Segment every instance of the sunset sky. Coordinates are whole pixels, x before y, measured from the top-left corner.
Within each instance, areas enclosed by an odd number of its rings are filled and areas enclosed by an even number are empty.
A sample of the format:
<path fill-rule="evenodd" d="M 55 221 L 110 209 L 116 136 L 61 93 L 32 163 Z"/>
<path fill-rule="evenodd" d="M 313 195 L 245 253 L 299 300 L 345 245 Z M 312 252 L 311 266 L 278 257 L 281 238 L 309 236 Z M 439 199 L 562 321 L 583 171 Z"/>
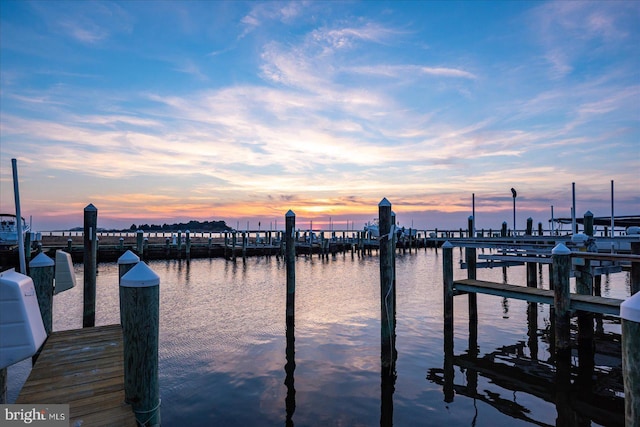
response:
<path fill-rule="evenodd" d="M 547 227 L 552 204 L 556 216 L 570 216 L 572 181 L 576 186 L 577 215 L 609 216 L 611 180 L 615 188 L 615 214 L 640 214 L 640 1 L 480 2 L 344 2 L 134 1 L 120 2 L 0 1 L 0 211 L 15 212 L 10 159 L 18 158 L 22 214 L 40 231 L 82 226 L 83 208 L 91 202 L 98 208 L 99 226 L 106 228 L 196 220 L 224 220 L 232 227 L 284 227 L 284 214 L 292 208 L 299 226 L 346 228 L 359 228 L 377 215 L 377 205 L 384 196 L 391 202 L 401 225 L 428 228 L 465 228 L 474 193 L 477 227 L 499 228 L 503 220 L 512 225 L 513 199 L 509 188 L 517 188 L 517 228 L 524 228 L 528 216 Z"/>

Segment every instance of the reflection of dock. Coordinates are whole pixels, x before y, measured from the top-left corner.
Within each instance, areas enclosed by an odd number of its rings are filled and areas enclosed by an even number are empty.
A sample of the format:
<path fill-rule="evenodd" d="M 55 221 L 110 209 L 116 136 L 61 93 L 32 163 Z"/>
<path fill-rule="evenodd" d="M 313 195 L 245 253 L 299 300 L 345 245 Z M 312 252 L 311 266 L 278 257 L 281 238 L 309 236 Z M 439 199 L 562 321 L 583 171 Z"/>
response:
<path fill-rule="evenodd" d="M 105 426 L 136 426 L 136 421 L 132 407 L 124 403 L 123 335 L 120 324 L 74 330 L 53 332 L 48 339 L 15 403 L 53 404 L 66 403 L 70 405 L 70 425 Z"/>
<path fill-rule="evenodd" d="M 557 398 L 557 375 L 562 376 L 558 371 L 564 365 L 536 360 L 524 356 L 525 343 L 521 342 L 515 345 L 503 347 L 481 357 L 476 357 L 472 354 L 453 355 L 453 348 L 446 349 L 445 358 L 451 360 L 451 364 L 445 364 L 445 368 L 431 368 L 426 379 L 460 395 L 479 400 L 514 418 L 523 420 L 536 425 L 550 425 L 532 418 L 530 409 L 516 401 L 511 392 L 526 393 L 551 403 L 565 405 L 560 411 L 570 411 L 575 419 L 590 420 L 601 425 L 624 425 L 624 400 L 621 385 L 621 372 L 619 346 L 617 354 L 596 353 L 595 357 L 619 362 L 616 366 L 601 366 L 585 372 L 578 367 L 568 366 L 571 383 L 565 393 L 566 400 L 559 402 Z M 488 389 L 478 390 L 478 380 L 479 376 L 509 392 L 507 396 L 502 396 L 497 392 Z M 454 384 L 454 375 L 453 370 L 456 365 L 466 374 L 464 384 Z M 602 351 L 606 352 L 613 346 L 605 344 Z"/>

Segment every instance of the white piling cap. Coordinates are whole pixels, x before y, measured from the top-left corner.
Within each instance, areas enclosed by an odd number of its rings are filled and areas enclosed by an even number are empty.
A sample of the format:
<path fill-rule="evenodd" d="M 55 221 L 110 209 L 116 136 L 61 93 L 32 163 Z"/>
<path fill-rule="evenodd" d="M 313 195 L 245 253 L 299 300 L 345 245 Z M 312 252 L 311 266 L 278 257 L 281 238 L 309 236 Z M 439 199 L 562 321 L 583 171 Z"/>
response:
<path fill-rule="evenodd" d="M 590 237 L 583 233 L 577 233 L 573 235 L 572 234 L 571 240 L 574 244 L 584 246 L 586 242 L 589 238 Z"/>
<path fill-rule="evenodd" d="M 291 210 L 289 210 L 285 215 L 285 217 L 295 217 L 295 213 Z"/>
<path fill-rule="evenodd" d="M 452 244 L 448 241 L 446 241 L 442 246 L 442 248 L 452 248 L 454 247 L 453 244 Z"/>
<path fill-rule="evenodd" d="M 41 253 L 31 260 L 28 266 L 32 268 L 37 267 L 50 267 L 55 265 L 55 264 L 54 260 L 49 257 L 42 252 Z"/>
<path fill-rule="evenodd" d="M 147 287 L 158 286 L 160 282 L 159 276 L 144 262 L 140 262 L 135 266 L 121 278 L 120 287 Z"/>
<path fill-rule="evenodd" d="M 563 243 L 558 243 L 552 250 L 552 254 L 555 255 L 569 255 L 571 254 L 571 250 L 566 247 Z"/>
<path fill-rule="evenodd" d="M 140 258 L 130 250 L 127 250 L 123 255 L 119 257 L 117 261 L 118 265 L 125 264 L 135 264 L 139 262 Z"/>
<path fill-rule="evenodd" d="M 638 292 L 625 300 L 620 306 L 620 317 L 626 320 L 635 322 L 640 324 L 640 292 Z"/>
<path fill-rule="evenodd" d="M 391 206 L 391 204 L 385 197 L 379 202 L 378 206 L 381 207 L 385 206 L 383 207 Z"/>

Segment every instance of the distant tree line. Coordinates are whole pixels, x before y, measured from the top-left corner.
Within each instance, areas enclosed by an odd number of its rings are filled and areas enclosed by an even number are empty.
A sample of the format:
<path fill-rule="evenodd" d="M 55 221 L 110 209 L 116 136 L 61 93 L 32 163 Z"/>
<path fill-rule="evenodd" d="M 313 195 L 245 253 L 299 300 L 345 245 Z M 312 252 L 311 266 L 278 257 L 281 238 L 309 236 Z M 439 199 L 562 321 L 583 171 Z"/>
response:
<path fill-rule="evenodd" d="M 158 225 L 154 224 L 143 224 L 139 225 L 133 224 L 129 227 L 129 231 L 135 231 L 139 230 L 148 231 L 176 231 L 180 230 L 183 231 L 187 230 L 194 231 L 209 231 L 213 232 L 232 231 L 231 227 L 227 226 L 225 221 L 204 221 L 204 222 L 192 220 L 187 223 L 179 223 Z"/>

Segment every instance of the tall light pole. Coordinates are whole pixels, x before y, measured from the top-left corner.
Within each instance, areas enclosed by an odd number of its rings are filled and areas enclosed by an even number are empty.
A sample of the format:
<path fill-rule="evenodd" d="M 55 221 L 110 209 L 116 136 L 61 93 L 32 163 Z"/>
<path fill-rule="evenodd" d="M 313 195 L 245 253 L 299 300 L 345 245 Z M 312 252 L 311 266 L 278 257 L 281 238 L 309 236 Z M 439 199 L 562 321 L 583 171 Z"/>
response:
<path fill-rule="evenodd" d="M 517 193 L 515 189 L 511 187 L 511 191 L 513 199 L 513 230 L 515 236 L 516 224 L 516 201 Z"/>

